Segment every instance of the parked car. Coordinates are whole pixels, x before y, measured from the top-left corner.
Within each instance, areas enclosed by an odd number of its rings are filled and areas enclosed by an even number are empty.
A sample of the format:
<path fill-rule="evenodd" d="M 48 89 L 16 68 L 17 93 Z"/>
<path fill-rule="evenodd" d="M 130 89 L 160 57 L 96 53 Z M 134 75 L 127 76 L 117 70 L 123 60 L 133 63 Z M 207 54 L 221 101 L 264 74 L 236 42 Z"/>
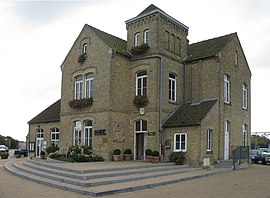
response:
<path fill-rule="evenodd" d="M 4 153 L 9 151 L 8 147 L 7 147 L 4 145 L 0 145 L 0 152 L 4 152 Z"/>
<path fill-rule="evenodd" d="M 253 164 L 254 163 L 259 163 L 257 162 L 262 161 L 262 152 L 259 150 L 252 150 L 250 152 L 250 156 Z"/>
<path fill-rule="evenodd" d="M 268 149 L 263 152 L 262 153 L 262 164 L 265 165 L 270 162 L 270 152 Z"/>
<path fill-rule="evenodd" d="M 26 157 L 28 156 L 28 150 L 24 148 L 22 148 L 18 151 L 20 151 L 20 155 Z"/>

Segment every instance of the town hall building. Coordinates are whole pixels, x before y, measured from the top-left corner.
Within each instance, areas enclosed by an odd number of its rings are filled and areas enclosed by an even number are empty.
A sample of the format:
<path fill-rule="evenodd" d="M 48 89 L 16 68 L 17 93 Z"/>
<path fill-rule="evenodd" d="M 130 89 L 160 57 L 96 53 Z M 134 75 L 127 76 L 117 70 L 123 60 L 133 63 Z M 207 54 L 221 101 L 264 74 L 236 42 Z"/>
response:
<path fill-rule="evenodd" d="M 133 160 L 145 160 L 145 149 L 159 150 L 162 160 L 167 161 L 171 152 L 185 152 L 187 162 L 200 163 L 205 157 L 212 161 L 232 158 L 232 152 L 237 146 L 250 146 L 251 112 L 251 72 L 236 32 L 231 34 L 191 44 L 187 38 L 189 28 L 154 5 L 150 5 L 137 16 L 126 21 L 127 37 L 126 41 L 87 24 L 83 28 L 68 53 L 61 66 L 62 75 L 61 98 L 28 122 L 29 126 L 29 148 L 32 156 L 40 157 L 40 151 L 52 144 L 58 145 L 60 149 L 74 145 L 87 145 L 92 147 L 93 152 L 100 155 L 106 160 L 112 160 L 113 150 L 118 148 L 123 151 L 128 148 L 132 150 Z"/>

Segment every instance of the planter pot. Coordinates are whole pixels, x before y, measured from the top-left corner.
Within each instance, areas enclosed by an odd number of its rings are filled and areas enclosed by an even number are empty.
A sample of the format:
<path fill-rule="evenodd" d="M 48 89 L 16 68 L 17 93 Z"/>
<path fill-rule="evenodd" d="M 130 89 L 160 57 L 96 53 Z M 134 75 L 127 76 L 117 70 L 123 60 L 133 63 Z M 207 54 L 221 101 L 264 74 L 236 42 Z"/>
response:
<path fill-rule="evenodd" d="M 152 160 L 152 156 L 147 155 L 149 156 L 147 156 L 146 154 L 146 161 L 147 161 L 151 162 Z"/>
<path fill-rule="evenodd" d="M 124 160 L 128 161 L 131 160 L 131 156 L 133 155 L 130 154 L 124 154 Z"/>
<path fill-rule="evenodd" d="M 45 159 L 45 155 L 40 155 L 41 160 L 42 159 Z"/>
<path fill-rule="evenodd" d="M 152 156 L 152 163 L 158 163 L 159 161 L 159 156 Z"/>
<path fill-rule="evenodd" d="M 19 154 L 15 154 L 16 159 L 17 158 L 20 158 L 22 156 Z"/>
<path fill-rule="evenodd" d="M 120 156 L 122 155 L 113 155 L 114 159 L 114 161 L 120 161 Z"/>

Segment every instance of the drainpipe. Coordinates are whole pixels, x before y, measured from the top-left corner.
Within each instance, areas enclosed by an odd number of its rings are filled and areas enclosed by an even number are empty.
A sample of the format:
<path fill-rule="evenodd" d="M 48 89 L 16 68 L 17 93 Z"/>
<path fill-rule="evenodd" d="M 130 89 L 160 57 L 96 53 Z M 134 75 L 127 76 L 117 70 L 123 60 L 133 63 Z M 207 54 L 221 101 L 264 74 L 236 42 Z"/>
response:
<path fill-rule="evenodd" d="M 163 83 L 163 58 L 160 56 L 159 55 L 160 61 L 160 69 L 159 73 L 160 71 L 159 86 L 159 145 L 161 157 L 161 162 L 165 161 L 164 160 L 163 150 L 162 145 L 163 137 L 162 118 L 162 101 L 163 97 L 161 96 L 163 96 L 162 91 L 163 93 L 163 85 L 162 87 Z"/>
<path fill-rule="evenodd" d="M 189 55 L 191 56 L 187 56 L 183 59 L 182 63 L 184 64 L 184 92 L 183 101 L 186 101 L 187 95 L 187 70 L 186 66 L 187 68 L 187 64 L 186 60 L 193 55 Z"/>

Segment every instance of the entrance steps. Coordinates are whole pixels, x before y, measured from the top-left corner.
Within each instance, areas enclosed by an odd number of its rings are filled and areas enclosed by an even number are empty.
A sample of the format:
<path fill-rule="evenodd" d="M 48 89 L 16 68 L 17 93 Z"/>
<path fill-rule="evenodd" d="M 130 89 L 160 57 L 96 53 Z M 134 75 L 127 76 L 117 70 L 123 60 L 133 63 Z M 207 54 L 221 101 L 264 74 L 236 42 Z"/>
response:
<path fill-rule="evenodd" d="M 46 185 L 79 193 L 94 196 L 99 196 L 124 192 L 144 189 L 158 186 L 168 184 L 180 182 L 202 177 L 220 173 L 230 170 L 225 168 L 215 168 L 208 170 L 204 170 L 201 168 L 192 168 L 186 165 L 178 166 L 171 163 L 164 163 L 152 164 L 148 162 L 131 162 L 127 163 L 123 162 L 112 162 L 103 163 L 99 162 L 78 164 L 80 163 L 71 164 L 67 163 L 50 163 L 43 161 L 26 159 L 28 160 L 17 160 L 15 159 L 5 164 L 5 169 L 10 172 L 16 175 L 31 181 L 34 181 Z"/>

